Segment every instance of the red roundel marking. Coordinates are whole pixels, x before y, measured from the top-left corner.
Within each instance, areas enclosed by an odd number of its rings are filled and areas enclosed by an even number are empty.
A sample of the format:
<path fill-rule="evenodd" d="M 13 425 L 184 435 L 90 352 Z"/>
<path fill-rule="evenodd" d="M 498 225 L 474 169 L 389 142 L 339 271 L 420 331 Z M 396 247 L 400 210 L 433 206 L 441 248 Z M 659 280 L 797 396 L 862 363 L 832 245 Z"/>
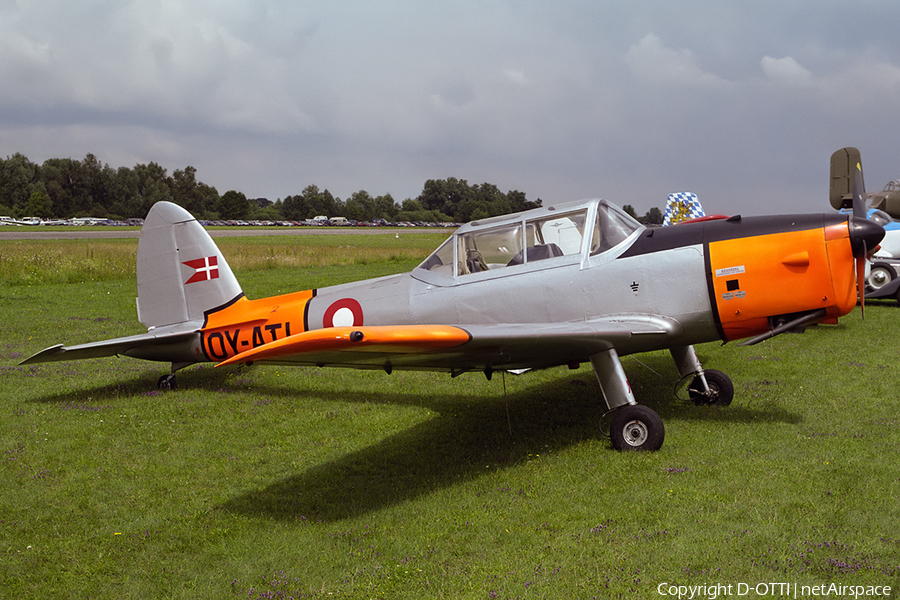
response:
<path fill-rule="evenodd" d="M 330 305 L 325 312 L 323 319 L 323 327 L 348 326 L 363 326 L 363 313 L 362 308 L 359 302 L 350 298 L 346 298 L 337 301 Z M 352 313 L 352 323 L 347 322 Z M 338 315 L 338 323 L 333 322 Z"/>

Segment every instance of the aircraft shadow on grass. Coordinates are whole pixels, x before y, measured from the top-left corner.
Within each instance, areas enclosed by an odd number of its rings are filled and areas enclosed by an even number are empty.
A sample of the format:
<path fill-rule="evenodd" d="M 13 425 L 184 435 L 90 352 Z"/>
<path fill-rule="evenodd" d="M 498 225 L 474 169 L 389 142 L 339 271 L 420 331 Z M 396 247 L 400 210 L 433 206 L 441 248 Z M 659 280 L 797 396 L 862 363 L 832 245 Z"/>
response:
<path fill-rule="evenodd" d="M 364 403 L 423 407 L 435 412 L 435 417 L 369 446 L 274 483 L 265 488 L 244 493 L 221 505 L 220 509 L 245 515 L 283 520 L 337 521 L 401 503 L 472 478 L 489 471 L 526 463 L 532 456 L 551 454 L 584 441 L 602 438 L 597 424 L 605 409 L 598 400 L 593 373 L 578 373 L 503 395 L 501 383 L 496 396 L 444 395 L 381 392 L 370 389 L 316 390 L 314 398 L 331 402 Z M 629 378 L 644 394 L 661 400 L 651 405 L 671 421 L 710 421 L 719 423 L 800 422 L 801 416 L 776 406 L 744 407 L 739 402 L 728 407 L 700 407 L 672 398 L 671 376 L 653 374 L 672 367 L 666 358 L 644 357 L 640 365 L 629 365 Z M 92 404 L 116 403 L 124 398 L 143 395 L 153 386 L 153 373 L 114 384 L 49 395 L 34 401 L 42 403 L 79 403 L 89 392 Z M 214 391 L 223 387 L 223 372 L 210 369 L 196 369 L 185 380 L 186 387 Z M 253 392 L 267 398 L 302 398 L 304 391 L 290 385 L 273 385 L 254 381 Z"/>
<path fill-rule="evenodd" d="M 593 378 L 581 374 L 512 393 L 505 399 L 501 391 L 496 397 L 448 396 L 425 398 L 411 394 L 387 394 L 369 391 L 342 391 L 316 396 L 332 401 L 383 403 L 422 406 L 438 413 L 434 418 L 364 448 L 259 489 L 237 496 L 220 507 L 225 511 L 280 520 L 338 521 L 395 505 L 476 477 L 484 473 L 521 464 L 538 455 L 550 454 L 579 443 L 600 438 L 598 421 L 604 410 L 597 401 Z M 676 401 L 659 405 L 660 412 L 675 420 L 704 420 L 710 418 L 718 422 L 800 422 L 800 416 L 783 409 L 770 407 L 755 409 L 732 406 L 725 409 L 695 406 Z"/>

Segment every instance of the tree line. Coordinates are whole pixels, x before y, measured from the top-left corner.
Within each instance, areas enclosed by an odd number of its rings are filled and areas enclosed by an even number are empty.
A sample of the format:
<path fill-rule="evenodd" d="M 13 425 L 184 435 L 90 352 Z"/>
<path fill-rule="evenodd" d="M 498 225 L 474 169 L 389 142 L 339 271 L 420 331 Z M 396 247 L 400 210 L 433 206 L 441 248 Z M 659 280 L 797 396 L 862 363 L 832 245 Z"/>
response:
<path fill-rule="evenodd" d="M 305 220 L 321 215 L 329 217 L 341 216 L 358 221 L 371 221 L 379 218 L 391 221 L 463 222 L 540 207 L 542 200 L 528 201 L 524 192 L 516 191 L 501 192 L 495 185 L 487 183 L 471 185 L 464 179 L 427 180 L 421 194 L 398 203 L 388 194 L 374 197 L 362 189 L 344 200 L 310 184 L 300 193 L 273 201 L 263 198 L 248 199 L 241 191 L 230 190 L 221 195 L 214 187 L 197 180 L 197 170 L 191 165 L 170 174 L 156 162 L 114 169 L 89 152 L 84 159 L 54 158 L 37 165 L 19 152 L 0 161 L 0 214 L 14 217 L 69 218 L 88 216 L 113 219 L 144 218 L 153 204 L 159 201 L 170 201 L 182 206 L 197 218 L 210 220 L 225 219 Z"/>

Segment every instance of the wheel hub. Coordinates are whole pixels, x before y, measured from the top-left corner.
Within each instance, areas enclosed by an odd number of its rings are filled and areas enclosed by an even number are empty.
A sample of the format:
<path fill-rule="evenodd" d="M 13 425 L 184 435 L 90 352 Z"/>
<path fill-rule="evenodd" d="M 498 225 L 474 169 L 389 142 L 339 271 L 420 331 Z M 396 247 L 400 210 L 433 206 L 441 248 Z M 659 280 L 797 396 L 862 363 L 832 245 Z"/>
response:
<path fill-rule="evenodd" d="M 648 431 L 646 425 L 640 421 L 635 420 L 628 423 L 623 427 L 623 435 L 625 442 L 632 446 L 640 446 L 648 439 Z"/>
<path fill-rule="evenodd" d="M 870 283 L 871 287 L 878 289 L 884 286 L 890 281 L 890 277 L 888 273 L 883 269 L 873 269 L 870 275 Z"/>

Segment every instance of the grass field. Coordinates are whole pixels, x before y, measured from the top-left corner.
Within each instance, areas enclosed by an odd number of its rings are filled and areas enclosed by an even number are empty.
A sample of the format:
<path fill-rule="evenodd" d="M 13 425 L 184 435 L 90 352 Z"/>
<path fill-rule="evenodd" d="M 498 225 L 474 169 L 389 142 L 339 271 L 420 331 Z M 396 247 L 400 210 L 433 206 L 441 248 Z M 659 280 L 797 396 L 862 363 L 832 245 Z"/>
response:
<path fill-rule="evenodd" d="M 179 390 L 160 394 L 154 384 L 167 365 L 118 358 L 17 367 L 22 358 L 57 342 L 71 344 L 142 332 L 134 311 L 133 240 L 110 243 L 76 242 L 21 245 L 0 241 L 0 478 L 0 598 L 660 598 L 679 585 L 750 586 L 746 598 L 782 596 L 756 584 L 795 583 L 798 598 L 806 585 L 887 586 L 900 590 L 900 414 L 896 302 L 869 305 L 865 322 L 856 311 L 836 325 L 778 337 L 754 347 L 708 344 L 697 347 L 704 365 L 729 373 L 736 387 L 735 403 L 723 410 L 698 407 L 674 397 L 675 370 L 667 353 L 642 354 L 622 360 L 638 399 L 658 411 L 667 425 L 662 451 L 649 454 L 618 454 L 598 431 L 602 400 L 591 369 L 555 369 L 518 376 L 441 375 L 268 367 L 227 369 L 192 367 L 179 374 Z M 307 252 L 276 238 L 220 242 L 250 298 L 410 269 L 441 241 L 439 237 L 335 241 Z M 358 243 L 381 249 L 352 254 Z M 714 598 L 708 586 L 693 597 Z"/>

